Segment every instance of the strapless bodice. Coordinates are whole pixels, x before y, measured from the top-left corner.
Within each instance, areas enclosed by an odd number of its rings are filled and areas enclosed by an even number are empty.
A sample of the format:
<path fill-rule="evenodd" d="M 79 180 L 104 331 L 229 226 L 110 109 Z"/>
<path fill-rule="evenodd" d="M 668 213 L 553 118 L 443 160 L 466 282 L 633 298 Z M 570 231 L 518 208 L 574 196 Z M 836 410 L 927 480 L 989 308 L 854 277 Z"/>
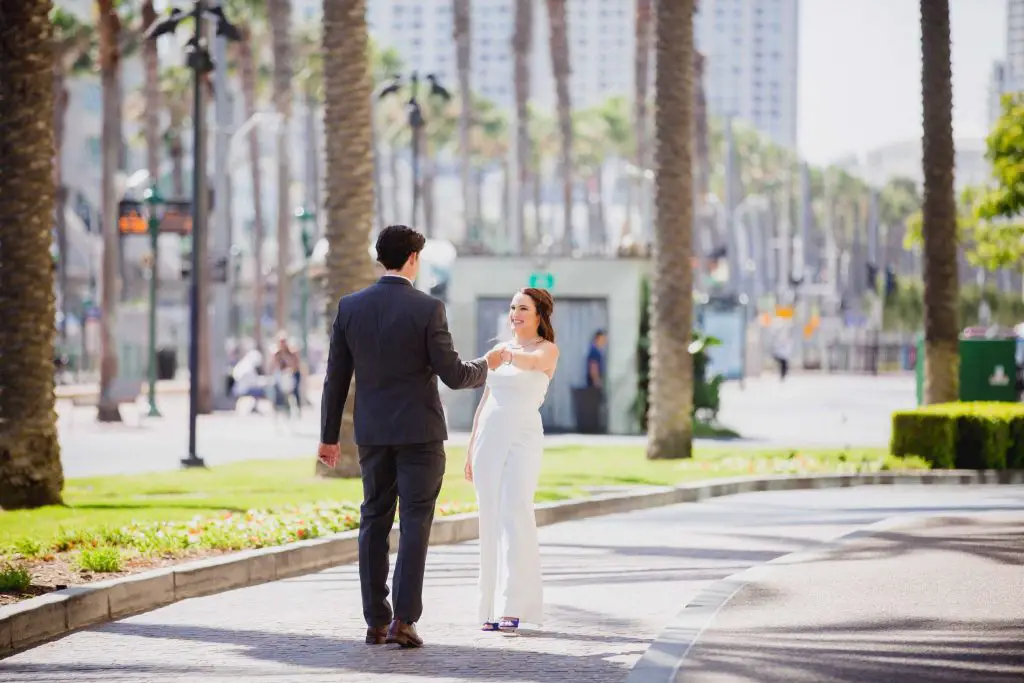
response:
<path fill-rule="evenodd" d="M 527 371 L 508 365 L 504 365 L 488 373 L 487 386 L 490 390 L 490 401 L 492 408 L 504 411 L 538 411 L 544 402 L 550 381 L 547 373 L 536 371 Z"/>

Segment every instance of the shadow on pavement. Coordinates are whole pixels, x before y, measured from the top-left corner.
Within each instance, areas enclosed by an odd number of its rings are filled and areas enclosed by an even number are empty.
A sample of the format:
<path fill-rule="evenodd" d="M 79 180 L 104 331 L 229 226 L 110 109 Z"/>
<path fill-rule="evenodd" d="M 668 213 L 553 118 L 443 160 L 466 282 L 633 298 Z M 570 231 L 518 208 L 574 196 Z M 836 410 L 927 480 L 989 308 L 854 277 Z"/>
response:
<path fill-rule="evenodd" d="M 901 620 L 842 623 L 810 629 L 769 629 L 760 631 L 754 641 L 749 632 L 720 630 L 706 635 L 689 654 L 676 681 L 702 682 L 757 681 L 761 683 L 878 683 L 893 681 L 904 683 L 998 683 L 1024 680 L 1024 625 L 1005 621 L 971 622 L 956 625 L 955 630 L 947 623 L 924 620 Z"/>
<path fill-rule="evenodd" d="M 267 662 L 335 671 L 423 678 L 457 678 L 472 681 L 508 680 L 511 675 L 517 680 L 541 683 L 575 680 L 592 682 L 621 681 L 629 670 L 624 664 L 606 661 L 606 657 L 622 655 L 621 639 L 614 639 L 618 646 L 603 655 L 573 656 L 501 647 L 502 637 L 495 638 L 495 648 L 431 644 L 429 631 L 423 635 L 429 640 L 423 649 L 402 650 L 392 646 L 373 646 L 354 640 L 327 637 L 306 633 L 284 633 L 255 630 L 213 628 L 187 625 L 121 623 L 104 625 L 96 630 L 144 638 L 229 645 L 245 649 L 240 654 Z M 557 638 L 576 639 L 578 635 L 540 632 L 528 639 Z M 39 667 L 3 666 L 8 673 L 37 671 Z M 49 671 L 75 671 L 75 665 L 49 667 Z M 195 667 L 197 675 L 206 667 Z M 223 675 L 218 667 L 217 678 Z"/>

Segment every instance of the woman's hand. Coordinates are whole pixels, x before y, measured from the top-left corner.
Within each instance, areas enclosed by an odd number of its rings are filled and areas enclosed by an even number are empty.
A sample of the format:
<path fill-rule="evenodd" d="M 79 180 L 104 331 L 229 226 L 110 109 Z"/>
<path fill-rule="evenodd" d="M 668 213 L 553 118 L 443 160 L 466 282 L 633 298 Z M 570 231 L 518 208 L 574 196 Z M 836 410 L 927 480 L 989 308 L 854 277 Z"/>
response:
<path fill-rule="evenodd" d="M 466 462 L 464 468 L 464 474 L 467 481 L 473 482 L 473 471 L 471 458 L 467 456 Z"/>

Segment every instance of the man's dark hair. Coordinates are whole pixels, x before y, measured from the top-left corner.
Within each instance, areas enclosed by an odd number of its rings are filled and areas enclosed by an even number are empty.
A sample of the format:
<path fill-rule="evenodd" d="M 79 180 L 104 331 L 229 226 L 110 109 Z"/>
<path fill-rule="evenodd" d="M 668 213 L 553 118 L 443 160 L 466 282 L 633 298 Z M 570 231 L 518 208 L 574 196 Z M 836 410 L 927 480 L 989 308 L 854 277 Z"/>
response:
<path fill-rule="evenodd" d="M 377 260 L 386 270 L 400 270 L 412 254 L 421 252 L 425 244 L 425 236 L 413 229 L 404 225 L 390 225 L 382 230 L 376 242 Z"/>
<path fill-rule="evenodd" d="M 593 335 L 592 342 L 595 342 L 602 338 L 607 336 L 605 329 L 598 329 Z"/>

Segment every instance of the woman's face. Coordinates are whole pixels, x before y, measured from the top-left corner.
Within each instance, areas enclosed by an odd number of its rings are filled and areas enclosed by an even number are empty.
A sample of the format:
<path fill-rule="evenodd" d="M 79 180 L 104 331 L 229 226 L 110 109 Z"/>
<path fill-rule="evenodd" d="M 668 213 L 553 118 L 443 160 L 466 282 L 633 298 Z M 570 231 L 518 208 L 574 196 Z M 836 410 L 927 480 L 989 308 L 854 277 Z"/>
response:
<path fill-rule="evenodd" d="M 534 301 L 528 295 L 521 293 L 517 293 L 513 298 L 510 305 L 509 318 L 510 326 L 513 331 L 520 334 L 529 334 L 536 333 L 539 325 L 539 319 Z"/>

